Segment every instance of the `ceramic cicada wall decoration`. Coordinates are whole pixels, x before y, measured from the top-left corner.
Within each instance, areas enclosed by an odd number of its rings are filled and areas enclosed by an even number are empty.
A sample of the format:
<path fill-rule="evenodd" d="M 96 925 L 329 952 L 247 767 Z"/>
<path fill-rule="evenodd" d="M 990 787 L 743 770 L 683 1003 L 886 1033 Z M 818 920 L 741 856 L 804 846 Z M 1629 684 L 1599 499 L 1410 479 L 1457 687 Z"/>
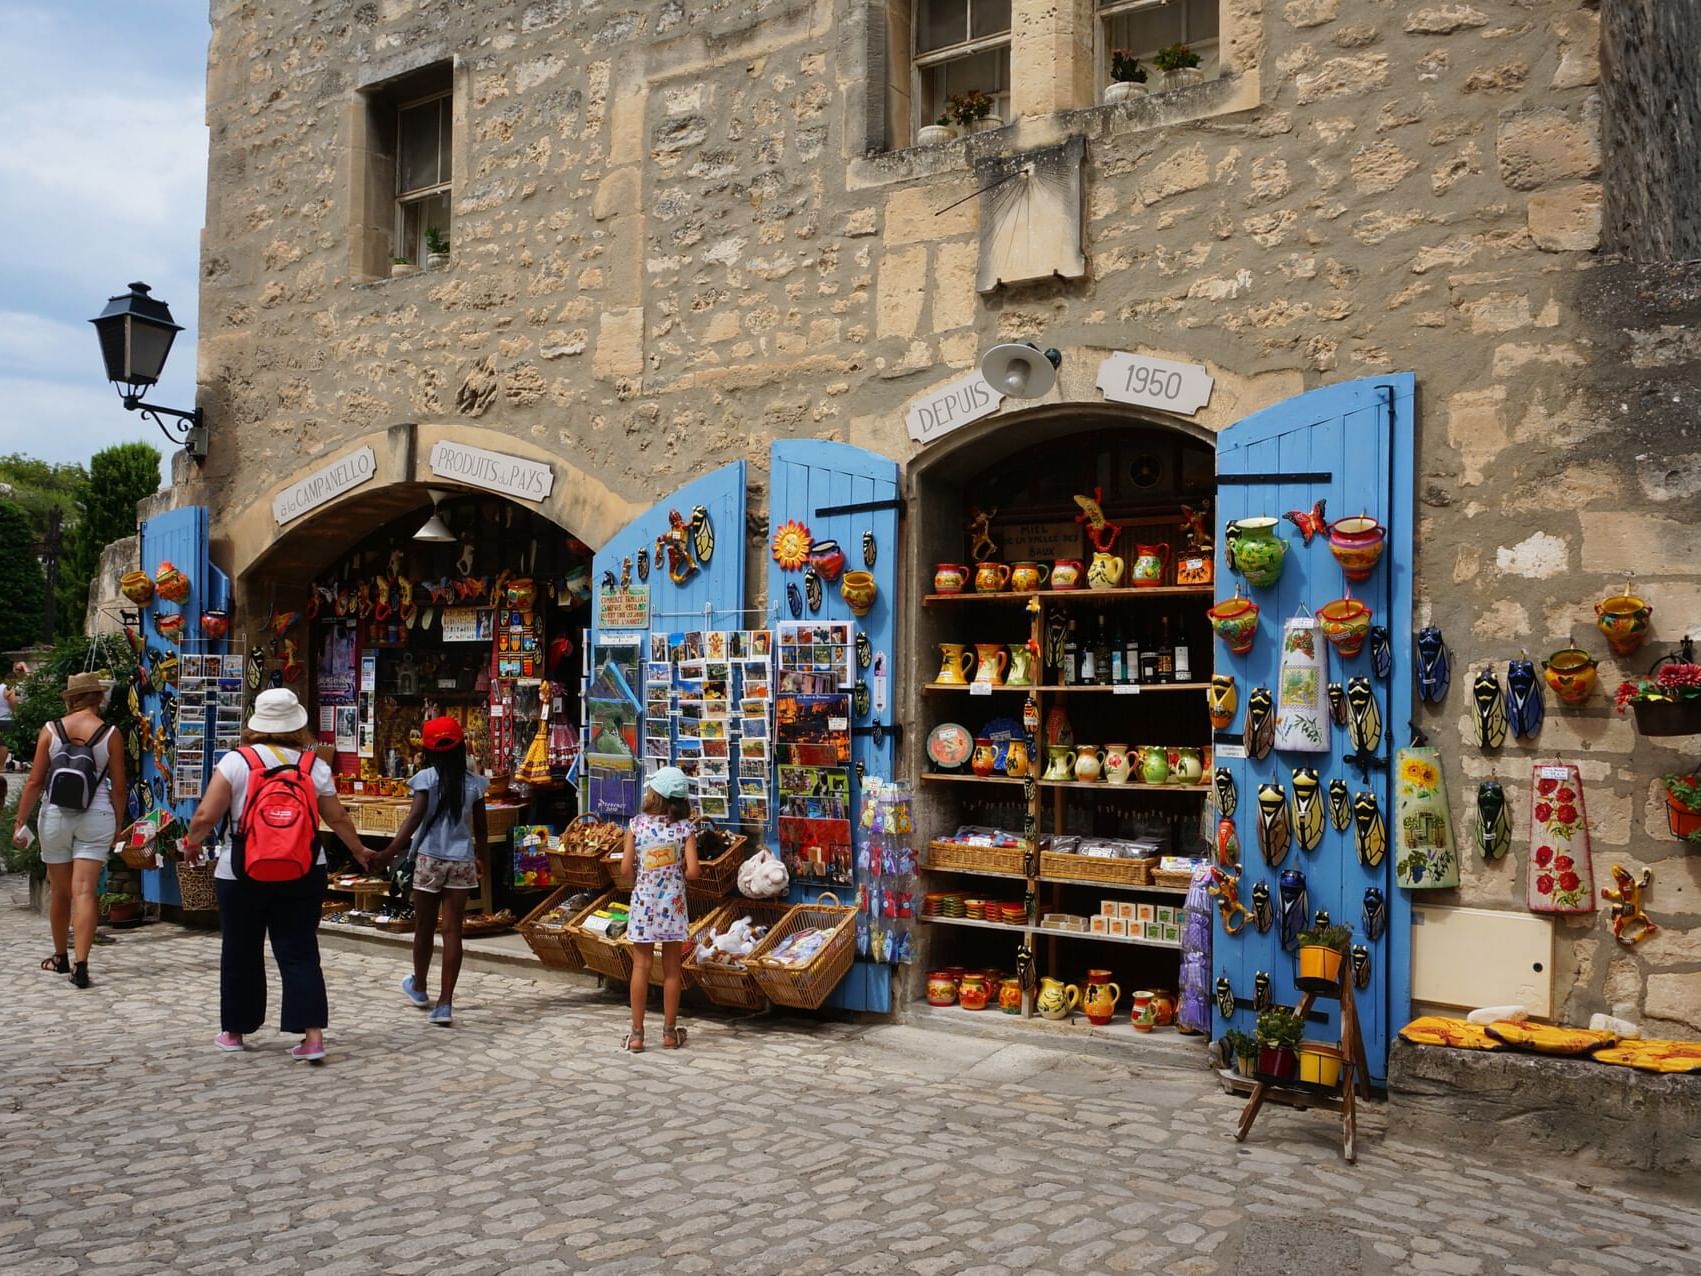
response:
<path fill-rule="evenodd" d="M 1269 887 L 1266 882 L 1260 881 L 1254 884 L 1251 895 L 1252 905 L 1252 914 L 1255 926 L 1260 934 L 1268 934 L 1274 923 L 1274 908 Z"/>
<path fill-rule="evenodd" d="M 1257 794 L 1257 833 L 1260 849 L 1266 864 L 1272 867 L 1279 866 L 1287 855 L 1291 839 L 1285 791 L 1280 784 L 1264 783 L 1259 786 Z"/>
<path fill-rule="evenodd" d="M 1478 848 L 1485 860 L 1492 861 L 1503 858 L 1510 850 L 1512 831 L 1506 799 L 1502 785 L 1497 780 L 1487 780 L 1480 783 L 1477 790 L 1477 834 Z"/>
<path fill-rule="evenodd" d="M 1259 686 L 1251 689 L 1247 701 L 1243 734 L 1244 746 L 1248 757 L 1254 760 L 1262 760 L 1268 756 L 1274 743 L 1275 727 L 1275 705 L 1270 691 L 1267 687 Z"/>
<path fill-rule="evenodd" d="M 1306 874 L 1298 869 L 1287 869 L 1279 874 L 1278 881 L 1280 941 L 1283 949 L 1291 952 L 1297 950 L 1300 933 L 1306 928 L 1309 910 Z"/>
<path fill-rule="evenodd" d="M 1500 682 L 1493 669 L 1489 668 L 1478 673 L 1472 685 L 1473 712 L 1478 746 L 1485 749 L 1498 749 L 1504 745 L 1507 732 L 1507 717 L 1504 697 Z"/>
<path fill-rule="evenodd" d="M 1364 791 L 1354 796 L 1353 807 L 1356 849 L 1360 863 L 1369 868 L 1376 868 L 1381 865 L 1387 850 L 1387 837 L 1385 821 L 1374 792 Z"/>
<path fill-rule="evenodd" d="M 1440 628 L 1430 626 L 1419 630 L 1416 641 L 1417 658 L 1416 665 L 1418 699 L 1425 704 L 1439 704 L 1446 696 L 1450 687 L 1451 671 L 1451 657 Z"/>
<path fill-rule="evenodd" d="M 1537 675 L 1533 661 L 1526 658 L 1510 661 L 1507 670 L 1507 709 L 1508 725 L 1512 735 L 1520 739 L 1531 739 L 1539 733 L 1546 714 L 1541 691 L 1541 680 Z"/>
<path fill-rule="evenodd" d="M 1302 850 L 1308 852 L 1316 851 L 1322 842 L 1326 825 L 1321 785 L 1317 771 L 1310 768 L 1295 768 L 1292 772 L 1292 803 L 1291 822 L 1294 835 Z"/>
<path fill-rule="evenodd" d="M 1381 714 L 1371 681 L 1363 677 L 1353 677 L 1348 682 L 1346 692 L 1349 714 L 1349 738 L 1355 750 L 1362 755 L 1374 754 L 1381 745 L 1383 729 Z"/>
<path fill-rule="evenodd" d="M 1352 821 L 1351 798 L 1348 786 L 1343 779 L 1335 778 L 1330 781 L 1328 788 L 1328 798 L 1330 822 L 1337 831 L 1345 832 L 1350 826 Z"/>

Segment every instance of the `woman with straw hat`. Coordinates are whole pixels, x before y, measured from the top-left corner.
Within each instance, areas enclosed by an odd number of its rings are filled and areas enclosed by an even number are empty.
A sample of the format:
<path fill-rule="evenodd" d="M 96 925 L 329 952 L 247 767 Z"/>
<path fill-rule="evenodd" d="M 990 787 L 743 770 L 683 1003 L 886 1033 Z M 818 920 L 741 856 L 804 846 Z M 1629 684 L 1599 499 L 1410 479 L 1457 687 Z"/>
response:
<path fill-rule="evenodd" d="M 308 844 L 302 863 L 306 875 L 291 879 L 257 880 L 245 870 L 239 843 L 220 853 L 214 875 L 222 932 L 220 1028 L 214 1047 L 231 1053 L 248 1049 L 245 1038 L 258 1030 L 266 1017 L 267 982 L 263 956 L 268 936 L 282 982 L 281 1032 L 302 1034 L 303 1041 L 289 1052 L 293 1059 L 314 1063 L 325 1059 L 324 1029 L 328 1021 L 328 1002 L 316 936 L 328 880 L 325 852 Z M 249 793 L 265 786 L 269 800 L 276 774 L 301 771 L 316 797 L 317 813 L 364 868 L 371 860 L 348 813 L 337 798 L 330 767 L 313 753 L 315 734 L 309 729 L 307 711 L 287 687 L 259 692 L 242 736 L 242 747 L 221 757 L 181 845 L 188 862 L 199 864 L 206 839 L 228 811 L 233 829 L 241 831 Z"/>
<path fill-rule="evenodd" d="M 122 807 L 112 796 L 125 794 L 124 748 L 114 746 L 113 728 L 100 715 L 109 684 L 100 672 L 71 674 L 63 691 L 66 715 L 45 725 L 38 734 L 31 772 L 20 796 L 13 841 L 28 845 L 27 821 L 45 790 L 47 796 L 39 822 L 39 836 L 50 889 L 50 923 L 54 952 L 40 964 L 42 969 L 69 975 L 77 988 L 89 987 L 88 956 L 98 922 L 96 889 L 122 823 Z M 68 930 L 75 936 L 75 961 L 69 960 L 67 949 Z"/>

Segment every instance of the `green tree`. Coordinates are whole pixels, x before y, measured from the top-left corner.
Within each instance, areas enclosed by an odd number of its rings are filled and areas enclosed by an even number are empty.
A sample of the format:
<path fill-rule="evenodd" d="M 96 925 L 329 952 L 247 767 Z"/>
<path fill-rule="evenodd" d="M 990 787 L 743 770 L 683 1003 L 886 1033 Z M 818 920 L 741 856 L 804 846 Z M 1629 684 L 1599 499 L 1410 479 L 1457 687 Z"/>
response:
<path fill-rule="evenodd" d="M 60 561 L 56 619 L 58 634 L 64 636 L 83 632 L 90 588 L 98 571 L 102 550 L 111 542 L 133 535 L 138 530 L 136 503 L 158 489 L 160 456 L 156 448 L 146 442 L 132 442 L 104 448 L 91 457 L 86 488 L 81 499 L 78 520 L 66 539 L 66 549 Z"/>
<path fill-rule="evenodd" d="M 0 504 L 0 652 L 23 647 L 40 640 L 46 599 L 45 579 L 34 547 L 35 537 L 25 512 L 15 500 L 2 500 Z"/>
<path fill-rule="evenodd" d="M 29 522 L 33 538 L 38 542 L 46 537 L 51 512 L 57 508 L 63 518 L 63 531 L 68 532 L 79 517 L 79 506 L 89 480 L 88 473 L 80 463 L 53 464 L 34 458 L 15 453 L 0 456 L 0 481 L 13 489 L 10 493 L 0 492 L 0 496 L 9 496 L 23 511 Z"/>

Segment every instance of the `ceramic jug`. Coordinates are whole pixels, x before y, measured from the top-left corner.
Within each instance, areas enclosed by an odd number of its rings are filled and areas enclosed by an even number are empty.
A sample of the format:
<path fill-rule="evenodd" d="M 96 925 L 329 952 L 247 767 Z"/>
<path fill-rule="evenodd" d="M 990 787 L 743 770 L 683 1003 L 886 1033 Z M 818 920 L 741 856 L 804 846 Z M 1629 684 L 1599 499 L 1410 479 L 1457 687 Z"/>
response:
<path fill-rule="evenodd" d="M 1136 545 L 1136 554 L 1130 569 L 1131 583 L 1135 588 L 1149 588 L 1163 585 L 1167 574 L 1172 547 L 1166 543 Z"/>
<path fill-rule="evenodd" d="M 966 565 L 941 563 L 936 565 L 934 580 L 934 589 L 937 594 L 956 594 L 961 593 L 969 579 L 969 570 Z"/>
<path fill-rule="evenodd" d="M 1596 604 L 1597 626 L 1614 653 L 1621 656 L 1633 654 L 1641 647 L 1647 636 L 1653 608 L 1640 597 L 1629 592 L 1628 580 L 1624 592 L 1607 598 Z"/>
<path fill-rule="evenodd" d="M 1237 595 L 1217 603 L 1206 612 L 1214 633 L 1225 643 L 1231 654 L 1243 655 L 1251 652 L 1256 637 L 1260 608 L 1253 600 Z"/>
<path fill-rule="evenodd" d="M 1587 700 L 1597 681 L 1597 660 L 1585 651 L 1577 648 L 1568 648 L 1553 652 L 1543 663 L 1545 680 L 1561 701 L 1567 704 L 1579 704 Z"/>
<path fill-rule="evenodd" d="M 935 1006 L 950 1006 L 955 1004 L 957 996 L 957 981 L 947 970 L 937 969 L 927 973 L 926 998 L 928 1004 Z"/>
<path fill-rule="evenodd" d="M 1171 768 L 1170 782 L 1180 784 L 1197 784 L 1201 781 L 1203 774 L 1202 762 L 1199 749 L 1195 747 L 1178 747 L 1173 752 L 1174 756 Z"/>
<path fill-rule="evenodd" d="M 1010 585 L 1011 570 L 1008 565 L 984 560 L 978 564 L 975 570 L 974 581 L 975 591 L 982 593 L 1000 593 Z"/>
<path fill-rule="evenodd" d="M 1121 584 L 1125 570 L 1125 562 L 1121 557 L 1102 551 L 1095 551 L 1092 561 L 1087 570 L 1088 588 L 1096 590 L 1104 590 L 1116 588 Z"/>
<path fill-rule="evenodd" d="M 998 749 L 996 743 L 989 738 L 981 737 L 976 739 L 970 763 L 971 770 L 975 775 L 984 778 L 996 773 Z"/>
<path fill-rule="evenodd" d="M 1105 777 L 1110 784 L 1127 784 L 1132 773 L 1132 760 L 1129 755 L 1127 744 L 1107 744 L 1103 759 Z"/>
<path fill-rule="evenodd" d="M 965 644 L 943 643 L 938 644 L 942 659 L 941 667 L 935 679 L 936 684 L 949 685 L 967 685 L 968 680 L 967 676 L 974 664 L 976 658 L 974 654 L 967 651 Z"/>
<path fill-rule="evenodd" d="M 1020 738 L 1012 738 L 1005 747 L 1004 773 L 1011 778 L 1024 778 L 1029 774 L 1031 758 L 1026 741 Z"/>
<path fill-rule="evenodd" d="M 1022 1008 L 1022 994 L 1020 981 L 1013 977 L 1007 977 L 1001 981 L 998 994 L 999 1009 L 1004 1013 L 1012 1015 L 1020 1015 Z"/>
<path fill-rule="evenodd" d="M 1145 746 L 1140 751 L 1140 782 L 1147 784 L 1166 784 L 1169 778 L 1169 768 L 1167 750 L 1160 746 Z"/>
<path fill-rule="evenodd" d="M 985 974 L 969 973 L 963 976 L 958 987 L 958 1002 L 963 1009 L 976 1011 L 985 1009 L 991 992 Z"/>
<path fill-rule="evenodd" d="M 1120 997 L 1120 986 L 1112 980 L 1110 971 L 1094 969 L 1088 972 L 1086 987 L 1082 991 L 1082 1008 L 1091 1023 L 1101 1026 L 1112 1023 L 1116 1004 Z"/>
<path fill-rule="evenodd" d="M 1341 566 L 1347 581 L 1360 582 L 1370 577 L 1386 546 L 1386 529 L 1370 516 L 1361 515 L 1338 520 L 1329 527 L 1329 543 L 1331 551 Z"/>
<path fill-rule="evenodd" d="M 1083 564 L 1077 559 L 1059 559 L 1054 561 L 1051 571 L 1050 583 L 1052 590 L 1072 590 L 1079 587 L 1083 573 Z"/>
<path fill-rule="evenodd" d="M 1011 567 L 1010 586 L 1014 592 L 1032 592 L 1044 587 L 1050 576 L 1050 568 L 1043 563 L 1025 561 L 1016 563 Z"/>
<path fill-rule="evenodd" d="M 1093 782 L 1099 780 L 1102 774 L 1102 767 L 1097 746 L 1083 744 L 1076 746 L 1076 756 L 1074 766 L 1074 780 L 1085 782 Z"/>
<path fill-rule="evenodd" d="M 1256 517 L 1237 520 L 1230 523 L 1225 534 L 1225 553 L 1231 567 L 1240 572 L 1250 584 L 1259 587 L 1274 585 L 1281 575 L 1288 544 L 1275 534 L 1280 521 L 1272 517 Z"/>
<path fill-rule="evenodd" d="M 1034 679 L 1035 655 L 1026 643 L 1008 645 L 1007 672 L 1004 679 L 1004 685 L 1014 687 L 1024 687 L 1033 685 Z"/>
<path fill-rule="evenodd" d="M 1041 978 L 1039 991 L 1036 998 L 1035 1007 L 1041 1016 L 1049 1020 L 1063 1020 L 1080 1004 L 1080 992 L 1078 986 L 1071 984 L 1067 985 L 1054 978 L 1047 976 Z"/>
<path fill-rule="evenodd" d="M 1067 781 L 1073 778 L 1072 767 L 1074 760 L 1074 751 L 1068 744 L 1054 744 L 1047 747 L 1048 761 L 1046 770 L 1041 779 L 1048 781 Z"/>
<path fill-rule="evenodd" d="M 1346 597 L 1322 605 L 1317 614 L 1319 624 L 1325 638 L 1341 656 L 1351 658 L 1359 653 L 1369 632 L 1373 611 L 1357 599 Z"/>
<path fill-rule="evenodd" d="M 1000 644 L 975 644 L 976 669 L 973 682 L 996 687 L 1003 684 L 1003 678 L 1010 662 L 1010 657 Z"/>
<path fill-rule="evenodd" d="M 1150 1031 L 1153 1025 L 1153 1019 L 1150 1012 L 1151 1004 L 1155 995 L 1151 990 L 1142 989 L 1134 992 L 1131 996 L 1130 1018 L 1134 1029 L 1141 1031 Z"/>

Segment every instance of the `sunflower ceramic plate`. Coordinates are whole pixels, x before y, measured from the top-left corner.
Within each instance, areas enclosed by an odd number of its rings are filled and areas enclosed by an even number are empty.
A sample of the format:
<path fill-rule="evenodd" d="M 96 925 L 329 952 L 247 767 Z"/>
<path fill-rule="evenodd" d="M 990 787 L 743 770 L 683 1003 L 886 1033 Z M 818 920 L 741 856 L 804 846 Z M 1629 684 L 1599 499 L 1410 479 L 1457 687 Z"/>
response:
<path fill-rule="evenodd" d="M 1400 1036 L 1414 1044 L 1443 1046 L 1464 1049 L 1490 1051 L 1502 1049 L 1503 1043 L 1489 1036 L 1483 1027 L 1464 1020 L 1439 1016 L 1423 1016 L 1412 1021 L 1400 1030 Z"/>
<path fill-rule="evenodd" d="M 939 767 L 948 769 L 960 767 L 968 760 L 973 750 L 974 742 L 973 734 L 963 725 L 952 723 L 941 723 L 930 732 L 926 747 L 928 757 Z"/>
<path fill-rule="evenodd" d="M 1549 1055 L 1582 1055 L 1619 1042 L 1618 1034 L 1602 1031 L 1500 1020 L 1488 1025 L 1487 1033 L 1507 1044 Z"/>
<path fill-rule="evenodd" d="M 1656 1073 L 1678 1073 L 1701 1072 L 1701 1042 L 1661 1040 L 1625 1040 L 1615 1045 L 1595 1051 L 1593 1057 L 1596 1061 Z"/>

